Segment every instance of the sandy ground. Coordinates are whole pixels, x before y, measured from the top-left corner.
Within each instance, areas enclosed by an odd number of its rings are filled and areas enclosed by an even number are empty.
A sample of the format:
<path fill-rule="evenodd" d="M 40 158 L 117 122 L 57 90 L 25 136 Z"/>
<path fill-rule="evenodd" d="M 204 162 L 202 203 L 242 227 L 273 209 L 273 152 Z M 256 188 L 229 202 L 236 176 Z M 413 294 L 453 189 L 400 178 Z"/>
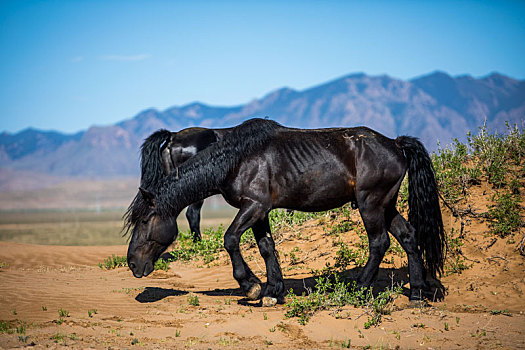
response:
<path fill-rule="evenodd" d="M 173 262 L 168 272 L 158 271 L 146 278 L 136 279 L 126 267 L 104 271 L 96 265 L 112 254 L 125 255 L 127 246 L 85 247 L 44 246 L 0 242 L 0 318 L 9 330 L 0 332 L 0 348 L 12 348 L 30 346 L 37 348 L 129 348 L 262 349 L 305 349 L 340 348 L 349 344 L 351 348 L 454 349 L 525 349 L 525 270 L 524 259 L 507 240 L 486 238 L 482 227 L 473 226 L 479 233 L 466 232 L 469 237 L 462 249 L 471 267 L 462 273 L 443 277 L 441 282 L 449 290 L 445 300 L 424 308 L 410 308 L 406 295 L 396 299 L 394 312 L 384 317 L 380 326 L 365 329 L 363 325 L 367 318 L 365 310 L 353 307 L 317 312 L 304 327 L 294 318 L 285 318 L 285 305 L 263 308 L 245 300 L 232 276 L 231 267 L 225 253 L 209 268 L 198 262 L 191 263 Z M 311 268 L 319 268 L 332 258 L 335 250 L 324 235 L 317 222 L 313 221 L 282 238 L 279 246 L 286 286 L 299 293 L 312 284 Z M 406 280 L 406 269 L 401 261 L 382 264 L 377 285 Z M 263 279 L 263 264 L 255 247 L 243 252 L 250 265 Z M 301 258 L 292 265 L 288 253 L 297 245 Z M 444 217 L 447 227 L 459 224 L 451 217 Z M 347 232 L 343 238 L 350 241 L 356 239 L 355 233 Z M 197 296 L 199 306 L 190 305 L 189 298 Z M 69 316 L 59 316 L 59 309 L 68 310 Z M 354 268 L 348 274 L 357 273 L 358 269 Z"/>

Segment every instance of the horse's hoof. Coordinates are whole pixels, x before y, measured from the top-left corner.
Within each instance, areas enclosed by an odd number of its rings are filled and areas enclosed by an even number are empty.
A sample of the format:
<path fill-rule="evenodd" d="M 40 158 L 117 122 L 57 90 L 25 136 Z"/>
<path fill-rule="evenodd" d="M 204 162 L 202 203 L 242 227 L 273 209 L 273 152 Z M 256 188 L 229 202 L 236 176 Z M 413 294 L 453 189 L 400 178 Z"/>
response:
<path fill-rule="evenodd" d="M 429 303 L 427 301 L 423 300 L 410 300 L 408 306 L 410 308 L 419 308 L 428 307 L 429 305 Z"/>
<path fill-rule="evenodd" d="M 247 294 L 247 297 L 251 300 L 258 300 L 261 294 L 261 285 L 256 283 L 256 284 L 253 285 L 250 290 Z"/>
<path fill-rule="evenodd" d="M 262 306 L 265 307 L 272 307 L 276 305 L 277 303 L 277 298 L 275 298 L 266 296 L 262 298 Z"/>

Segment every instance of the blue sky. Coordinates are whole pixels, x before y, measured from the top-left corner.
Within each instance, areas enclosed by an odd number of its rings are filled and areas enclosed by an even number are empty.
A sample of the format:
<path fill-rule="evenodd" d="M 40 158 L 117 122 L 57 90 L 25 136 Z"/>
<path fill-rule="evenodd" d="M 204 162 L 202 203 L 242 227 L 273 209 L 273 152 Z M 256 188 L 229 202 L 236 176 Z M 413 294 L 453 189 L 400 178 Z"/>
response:
<path fill-rule="evenodd" d="M 438 70 L 454 75 L 484 76 L 495 71 L 519 79 L 525 78 L 525 1 L 520 1 L 177 1 L 96 1 L 48 1 L 0 0 L 0 131 L 16 132 L 27 127 L 68 132 L 83 130 L 92 125 L 107 125 L 132 117 L 142 110 L 152 107 L 162 110 L 172 106 L 198 101 L 213 105 L 241 105 L 283 86 L 304 89 L 350 73 L 361 72 L 372 75 L 387 74 L 395 78 L 408 79 Z"/>

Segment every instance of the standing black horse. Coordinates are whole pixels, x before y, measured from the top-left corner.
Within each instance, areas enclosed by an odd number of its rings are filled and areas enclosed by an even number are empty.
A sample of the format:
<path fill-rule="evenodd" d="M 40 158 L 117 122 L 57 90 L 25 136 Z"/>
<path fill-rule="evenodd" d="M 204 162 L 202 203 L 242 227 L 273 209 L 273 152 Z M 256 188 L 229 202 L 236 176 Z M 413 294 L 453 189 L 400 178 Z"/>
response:
<path fill-rule="evenodd" d="M 177 176 L 179 166 L 193 156 L 217 141 L 221 140 L 224 135 L 231 131 L 231 128 L 215 129 L 211 129 L 196 127 L 181 130 L 177 132 L 173 132 L 163 129 L 157 131 L 148 137 L 141 146 L 141 187 L 145 189 L 154 188 L 158 188 L 168 175 L 173 173 Z M 190 229 L 193 235 L 193 240 L 197 241 L 201 240 L 200 222 L 203 200 L 199 200 L 187 206 L 186 215 Z"/>
<path fill-rule="evenodd" d="M 127 212 L 127 227 L 133 233 L 128 250 L 128 264 L 135 277 L 144 277 L 152 272 L 154 263 L 162 253 L 177 237 L 176 217 L 186 205 L 220 192 L 228 202 L 240 210 L 224 235 L 224 245 L 231 258 L 234 277 L 249 298 L 272 297 L 280 303 L 284 302 L 285 289 L 281 270 L 275 252 L 275 246 L 271 235 L 268 214 L 274 208 L 286 208 L 305 211 L 322 211 L 338 207 L 350 201 L 357 202 L 369 239 L 369 259 L 358 278 L 358 286 L 369 286 L 377 275 L 380 263 L 390 244 L 388 231 L 398 240 L 408 256 L 410 291 L 410 301 L 432 296 L 426 278 L 427 273 L 432 277 L 442 273 L 445 241 L 436 183 L 427 151 L 417 139 L 405 136 L 391 139 L 365 127 L 307 130 L 286 128 L 270 120 L 252 119 L 235 128 L 220 141 L 202 151 L 181 165 L 177 175 L 171 174 L 159 188 L 140 191 Z M 264 287 L 242 258 L 239 245 L 241 235 L 251 226 L 261 254 L 266 264 L 267 282 Z M 409 223 L 396 211 L 396 200 L 401 183 L 408 169 L 409 180 Z"/>

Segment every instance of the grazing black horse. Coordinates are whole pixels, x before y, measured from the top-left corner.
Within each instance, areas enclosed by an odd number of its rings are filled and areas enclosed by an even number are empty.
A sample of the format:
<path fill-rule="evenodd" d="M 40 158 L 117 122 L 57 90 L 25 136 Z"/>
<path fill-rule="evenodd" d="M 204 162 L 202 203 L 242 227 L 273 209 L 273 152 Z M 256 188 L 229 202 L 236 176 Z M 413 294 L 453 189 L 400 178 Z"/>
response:
<path fill-rule="evenodd" d="M 158 188 L 164 179 L 170 174 L 175 173 L 175 177 L 177 177 L 179 166 L 193 156 L 212 144 L 222 139 L 225 134 L 230 132 L 231 128 L 215 129 L 211 129 L 196 127 L 181 130 L 177 132 L 173 132 L 163 129 L 157 131 L 148 137 L 141 146 L 141 187 L 145 189 L 154 188 Z M 193 240 L 197 241 L 201 240 L 200 222 L 203 200 L 199 200 L 187 206 L 186 215 L 190 229 L 193 235 Z"/>
<path fill-rule="evenodd" d="M 156 189 L 140 190 L 127 212 L 127 229 L 133 231 L 127 257 L 129 266 L 135 277 L 144 277 L 152 272 L 154 263 L 162 253 L 177 237 L 176 217 L 186 205 L 220 192 L 227 202 L 240 209 L 224 236 L 224 245 L 231 258 L 234 277 L 249 298 L 272 297 L 280 303 L 284 302 L 285 288 L 270 229 L 268 214 L 273 208 L 286 208 L 305 211 L 322 211 L 338 207 L 350 201 L 356 201 L 369 238 L 369 258 L 357 281 L 359 286 L 369 286 L 377 275 L 380 263 L 390 244 L 388 231 L 398 240 L 408 256 L 410 291 L 410 301 L 432 296 L 426 278 L 427 273 L 433 278 L 443 270 L 445 242 L 437 188 L 429 156 L 422 144 L 415 138 L 403 136 L 393 140 L 365 127 L 310 130 L 286 128 L 270 120 L 252 119 L 236 127 L 220 141 L 198 153 L 179 167 L 178 177 L 173 173 Z M 263 286 L 244 261 L 239 246 L 241 236 L 248 228 L 252 229 L 267 270 L 267 283 Z M 409 180 L 409 218 L 408 222 L 396 211 L 396 200 L 401 183 L 408 169 Z"/>

